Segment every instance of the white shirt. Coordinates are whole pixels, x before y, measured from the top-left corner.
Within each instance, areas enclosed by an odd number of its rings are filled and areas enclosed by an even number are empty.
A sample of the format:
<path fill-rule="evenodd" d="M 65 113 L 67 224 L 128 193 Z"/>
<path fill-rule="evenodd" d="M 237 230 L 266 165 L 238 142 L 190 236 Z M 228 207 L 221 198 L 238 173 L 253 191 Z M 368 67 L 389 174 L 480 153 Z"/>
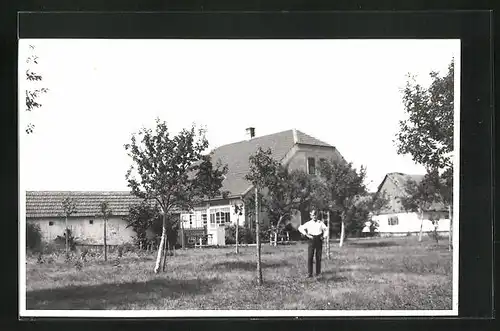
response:
<path fill-rule="evenodd" d="M 325 224 L 321 221 L 315 221 L 311 220 L 299 226 L 298 231 L 305 235 L 309 234 L 315 236 L 323 234 L 323 238 L 327 238 L 328 233 L 328 229 Z"/>

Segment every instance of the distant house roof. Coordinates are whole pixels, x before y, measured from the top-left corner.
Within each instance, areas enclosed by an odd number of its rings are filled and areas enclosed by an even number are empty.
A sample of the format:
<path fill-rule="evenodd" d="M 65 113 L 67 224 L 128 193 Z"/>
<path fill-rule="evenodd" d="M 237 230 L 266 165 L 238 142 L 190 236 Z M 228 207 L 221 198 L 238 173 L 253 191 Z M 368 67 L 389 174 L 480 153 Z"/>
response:
<path fill-rule="evenodd" d="M 100 214 L 100 202 L 107 201 L 113 214 L 117 216 L 124 216 L 128 214 L 130 206 L 141 203 L 142 199 L 136 197 L 125 191 L 26 191 L 26 218 L 53 217 L 63 217 L 64 214 L 62 205 L 62 201 L 67 197 L 74 198 L 76 203 L 76 212 L 73 216 L 90 217 L 95 216 Z"/>
<path fill-rule="evenodd" d="M 381 183 L 378 188 L 377 192 L 380 192 L 381 188 L 382 188 L 385 181 L 390 180 L 394 183 L 397 188 L 398 192 L 397 196 L 393 196 L 392 198 L 395 198 L 407 195 L 405 187 L 408 181 L 411 180 L 415 181 L 417 185 L 422 181 L 425 175 L 417 174 L 406 174 L 398 172 L 387 173 L 386 175 Z M 432 203 L 428 210 L 431 211 L 445 210 L 446 209 L 443 203 Z"/>
<path fill-rule="evenodd" d="M 252 185 L 244 178 L 249 170 L 249 156 L 257 151 L 260 146 L 264 150 L 271 149 L 273 158 L 278 161 L 282 160 L 295 144 L 320 146 L 333 148 L 335 147 L 300 131 L 291 129 L 289 130 L 263 136 L 255 137 L 251 139 L 238 142 L 222 146 L 214 150 L 212 158 L 215 162 L 219 160 L 224 164 L 228 164 L 228 172 L 224 181 L 222 190 L 229 191 L 231 196 L 241 195 Z"/>
<path fill-rule="evenodd" d="M 397 172 L 393 172 L 386 175 L 396 184 L 397 187 L 401 189 L 403 193 L 405 192 L 405 188 L 407 181 L 412 180 L 418 184 L 421 182 L 425 175 L 417 174 L 406 174 Z"/>

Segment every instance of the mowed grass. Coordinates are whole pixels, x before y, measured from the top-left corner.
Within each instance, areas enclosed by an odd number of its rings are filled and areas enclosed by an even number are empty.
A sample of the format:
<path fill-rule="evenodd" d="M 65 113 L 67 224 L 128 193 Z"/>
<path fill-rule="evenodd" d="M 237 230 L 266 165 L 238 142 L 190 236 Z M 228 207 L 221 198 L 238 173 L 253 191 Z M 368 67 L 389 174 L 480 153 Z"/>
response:
<path fill-rule="evenodd" d="M 348 241 L 342 249 L 334 242 L 331 247 L 331 259 L 327 260 L 324 252 L 322 276 L 307 280 L 306 257 L 307 247 L 305 243 L 274 247 L 262 245 L 263 286 L 256 286 L 256 247 L 242 247 L 238 256 L 232 248 L 178 250 L 175 256 L 168 257 L 167 272 L 153 273 L 155 254 L 128 253 L 121 258 L 119 266 L 115 266 L 116 256 L 111 256 L 110 261 L 88 261 L 80 271 L 71 263 L 65 263 L 63 257 L 50 263 L 37 264 L 36 258 L 27 258 L 27 309 L 178 309 L 207 309 L 230 310 L 249 309 L 268 310 L 323 310 L 328 309 L 341 310 L 452 309 L 452 257 L 444 241 L 438 246 L 429 237 L 419 243 L 415 237 L 356 240 Z"/>

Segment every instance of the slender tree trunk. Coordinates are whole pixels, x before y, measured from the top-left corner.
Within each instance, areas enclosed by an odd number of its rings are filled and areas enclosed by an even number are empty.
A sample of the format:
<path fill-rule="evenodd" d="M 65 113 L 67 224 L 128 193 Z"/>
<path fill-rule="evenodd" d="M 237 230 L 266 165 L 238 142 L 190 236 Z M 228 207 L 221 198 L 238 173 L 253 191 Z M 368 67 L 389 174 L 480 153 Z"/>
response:
<path fill-rule="evenodd" d="M 330 211 L 328 211 L 327 218 L 327 226 L 328 230 L 327 235 L 326 249 L 327 251 L 327 259 L 330 259 Z"/>
<path fill-rule="evenodd" d="M 162 258 L 163 248 L 166 243 L 166 215 L 164 211 L 163 214 L 162 234 L 159 247 L 158 248 L 158 252 L 156 261 L 154 269 L 154 273 L 158 273 L 159 271 Z"/>
<path fill-rule="evenodd" d="M 341 233 L 340 238 L 339 247 L 342 247 L 344 242 L 345 234 L 345 223 L 343 219 L 341 222 Z"/>
<path fill-rule="evenodd" d="M 258 285 L 262 285 L 263 281 L 262 277 L 261 260 L 261 253 L 260 232 L 259 211 L 258 194 L 258 190 L 256 186 L 255 191 L 255 215 L 256 235 L 257 257 L 257 267 Z"/>
<path fill-rule="evenodd" d="M 105 216 L 104 221 L 104 260 L 107 261 L 107 220 Z"/>
<path fill-rule="evenodd" d="M 424 223 L 423 211 L 420 211 L 420 218 L 421 220 L 420 229 L 418 241 L 420 242 L 422 241 L 423 229 L 423 221 Z"/>
<path fill-rule="evenodd" d="M 69 254 L 69 239 L 68 222 L 68 216 L 66 216 L 65 221 L 65 240 L 66 256 L 70 255 Z"/>
<path fill-rule="evenodd" d="M 166 270 L 166 264 L 167 256 L 169 252 L 169 242 L 168 238 L 166 238 L 165 243 L 163 250 L 163 256 L 162 271 L 165 272 Z"/>
<path fill-rule="evenodd" d="M 274 246 L 277 247 L 278 237 L 278 231 L 280 230 L 278 230 L 283 220 L 284 216 L 285 215 L 281 215 L 279 219 L 278 220 L 275 231 L 274 236 Z"/>
<path fill-rule="evenodd" d="M 453 243 L 452 239 L 453 231 L 453 225 L 452 227 L 453 221 L 452 212 L 452 208 L 451 203 L 449 206 L 448 204 L 449 220 L 449 234 L 448 247 L 450 252 L 453 248 Z"/>
<path fill-rule="evenodd" d="M 235 236 L 236 241 L 235 244 L 235 251 L 237 255 L 239 252 L 239 221 L 239 214 L 237 217 L 236 231 Z"/>
<path fill-rule="evenodd" d="M 183 221 L 182 219 L 180 220 L 181 224 L 181 246 L 183 250 L 185 248 L 185 244 L 184 231 Z"/>

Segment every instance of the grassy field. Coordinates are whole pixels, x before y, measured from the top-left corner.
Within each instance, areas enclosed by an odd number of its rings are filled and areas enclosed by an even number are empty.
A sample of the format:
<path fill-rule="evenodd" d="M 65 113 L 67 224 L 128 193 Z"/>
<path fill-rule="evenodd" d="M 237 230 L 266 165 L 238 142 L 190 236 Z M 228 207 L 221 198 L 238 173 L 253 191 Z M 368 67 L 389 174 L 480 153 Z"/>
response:
<path fill-rule="evenodd" d="M 342 310 L 381 309 L 452 309 L 452 259 L 445 240 L 438 246 L 429 237 L 419 244 L 415 237 L 347 241 L 343 248 L 338 248 L 336 244 L 332 244 L 330 260 L 323 259 L 323 274 L 317 278 L 307 279 L 306 260 L 307 246 L 303 243 L 278 247 L 262 246 L 262 257 L 264 286 L 256 286 L 256 247 L 243 247 L 238 255 L 234 254 L 234 248 L 177 250 L 175 257 L 168 257 L 168 268 L 165 273 L 153 274 L 154 254 L 129 252 L 120 258 L 120 264 L 116 266 L 117 256 L 112 254 L 108 262 L 93 260 L 84 263 L 81 269 L 76 267 L 74 262 L 66 263 L 63 256 L 40 264 L 35 257 L 28 257 L 26 265 L 27 281 L 27 309 L 221 309 L 225 310 L 244 309 L 269 309 L 274 310 L 301 309 L 316 310 L 333 309 Z"/>

